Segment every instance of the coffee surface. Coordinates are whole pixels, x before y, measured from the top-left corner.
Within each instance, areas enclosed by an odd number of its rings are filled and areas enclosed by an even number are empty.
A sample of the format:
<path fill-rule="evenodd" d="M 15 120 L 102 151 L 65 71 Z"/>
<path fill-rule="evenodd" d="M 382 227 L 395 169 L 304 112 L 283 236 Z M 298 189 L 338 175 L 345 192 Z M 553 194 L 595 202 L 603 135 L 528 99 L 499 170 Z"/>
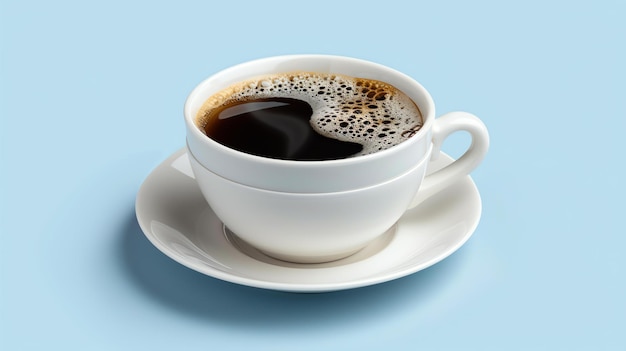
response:
<path fill-rule="evenodd" d="M 237 150 L 251 154 L 273 158 L 293 160 L 331 160 L 370 154 L 396 145 L 412 136 L 421 127 L 423 122 L 420 110 L 408 96 L 389 84 L 374 80 L 349 77 L 341 75 L 304 72 L 297 72 L 261 77 L 233 85 L 211 96 L 199 110 L 196 121 L 199 128 L 207 135 L 218 142 Z"/>

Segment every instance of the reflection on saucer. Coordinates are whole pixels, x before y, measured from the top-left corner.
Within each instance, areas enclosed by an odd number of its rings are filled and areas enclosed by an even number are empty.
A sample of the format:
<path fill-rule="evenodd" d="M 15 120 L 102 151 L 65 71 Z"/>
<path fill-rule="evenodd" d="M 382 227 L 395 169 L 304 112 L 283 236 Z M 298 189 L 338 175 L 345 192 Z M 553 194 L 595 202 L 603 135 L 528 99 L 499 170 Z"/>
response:
<path fill-rule="evenodd" d="M 249 256 L 259 261 L 278 266 L 294 268 L 309 269 L 328 267 L 337 267 L 340 265 L 345 265 L 360 261 L 377 253 L 385 249 L 395 234 L 397 225 L 395 225 L 370 243 L 364 248 L 349 256 L 341 259 L 329 262 L 311 264 L 303 263 L 297 263 L 285 261 L 272 257 L 262 252 L 238 237 L 229 229 L 223 225 L 223 232 L 226 238 L 235 248 Z"/>

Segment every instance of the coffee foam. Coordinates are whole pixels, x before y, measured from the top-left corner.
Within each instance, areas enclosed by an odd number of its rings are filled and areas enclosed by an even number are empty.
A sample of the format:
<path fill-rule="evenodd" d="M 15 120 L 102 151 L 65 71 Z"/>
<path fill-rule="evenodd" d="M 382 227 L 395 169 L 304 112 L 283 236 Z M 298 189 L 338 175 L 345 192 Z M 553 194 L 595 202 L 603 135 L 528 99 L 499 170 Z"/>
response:
<path fill-rule="evenodd" d="M 210 111 L 228 102 L 270 98 L 291 98 L 303 100 L 311 105 L 313 112 L 310 121 L 312 128 L 322 135 L 343 141 L 355 142 L 363 145 L 363 150 L 354 156 L 370 154 L 398 144 L 415 134 L 423 124 L 421 112 L 411 99 L 395 87 L 380 81 L 333 74 L 325 74 L 306 72 L 295 72 L 261 77 L 236 84 L 213 95 L 204 103 L 197 116 L 197 125 L 202 131 L 211 115 Z"/>

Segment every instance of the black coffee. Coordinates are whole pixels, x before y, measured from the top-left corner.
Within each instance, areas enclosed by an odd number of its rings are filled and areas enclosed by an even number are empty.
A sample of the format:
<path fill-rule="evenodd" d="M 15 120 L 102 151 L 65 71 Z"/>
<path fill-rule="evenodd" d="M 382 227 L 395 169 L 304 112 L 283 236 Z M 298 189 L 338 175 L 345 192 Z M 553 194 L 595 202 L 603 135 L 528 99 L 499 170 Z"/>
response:
<path fill-rule="evenodd" d="M 270 98 L 245 101 L 236 100 L 221 106 L 213 112 L 216 116 L 208 121 L 205 127 L 205 133 L 216 141 L 237 150 L 265 157 L 294 160 L 325 160 L 345 158 L 360 152 L 363 148 L 361 144 L 347 141 L 342 141 L 322 135 L 314 131 L 310 124 L 310 119 L 313 113 L 311 106 L 305 101 L 289 98 Z"/>
<path fill-rule="evenodd" d="M 299 72 L 264 77 L 236 84 L 210 97 L 201 108 L 197 117 L 197 123 L 207 136 L 228 147 L 251 154 L 270 158 L 307 161 L 340 159 L 373 153 L 396 145 L 410 137 L 422 126 L 422 115 L 414 102 L 403 93 L 389 84 L 373 80 L 326 74 Z"/>

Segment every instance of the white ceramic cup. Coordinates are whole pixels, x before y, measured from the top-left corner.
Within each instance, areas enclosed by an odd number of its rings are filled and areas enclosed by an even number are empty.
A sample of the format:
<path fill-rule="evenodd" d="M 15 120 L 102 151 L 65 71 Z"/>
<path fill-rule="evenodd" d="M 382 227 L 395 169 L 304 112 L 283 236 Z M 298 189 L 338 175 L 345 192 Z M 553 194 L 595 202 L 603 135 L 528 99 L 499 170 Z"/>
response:
<path fill-rule="evenodd" d="M 217 73 L 199 84 L 190 94 L 185 104 L 184 111 L 187 133 L 187 144 L 193 171 L 202 192 L 211 207 L 228 228 L 244 241 L 271 256 L 288 261 L 310 263 L 334 260 L 354 253 L 393 226 L 406 210 L 415 206 L 424 199 L 449 186 L 468 174 L 482 161 L 488 149 L 489 139 L 486 127 L 478 118 L 466 112 L 452 112 L 435 119 L 434 103 L 428 92 L 412 78 L 386 66 L 353 58 L 324 55 L 290 55 L 266 58 L 237 65 Z M 419 106 L 424 122 L 422 128 L 410 138 L 391 148 L 367 155 L 329 161 L 298 161 L 274 159 L 247 154 L 227 147 L 207 137 L 196 124 L 196 116 L 203 103 L 212 95 L 236 83 L 259 76 L 300 71 L 338 74 L 387 82 L 404 92 Z M 470 132 L 472 143 L 466 152 L 450 165 L 424 178 L 431 157 L 439 155 L 441 144 L 448 135 L 459 130 Z"/>

